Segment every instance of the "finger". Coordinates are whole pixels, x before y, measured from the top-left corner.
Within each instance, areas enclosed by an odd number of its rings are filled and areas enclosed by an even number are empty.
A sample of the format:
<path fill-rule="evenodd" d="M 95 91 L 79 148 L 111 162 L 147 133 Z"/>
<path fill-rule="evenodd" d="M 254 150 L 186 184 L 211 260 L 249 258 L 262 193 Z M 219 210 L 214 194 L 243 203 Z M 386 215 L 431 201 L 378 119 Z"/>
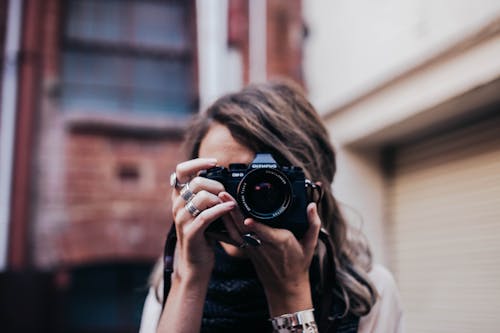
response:
<path fill-rule="evenodd" d="M 248 232 L 247 228 L 243 225 L 244 218 L 239 209 L 234 209 L 222 217 L 225 226 L 230 236 L 240 245 L 243 243 L 243 238 L 240 236 Z M 237 204 L 236 200 L 227 192 L 221 192 L 218 197 L 224 202 L 233 202 Z"/>
<path fill-rule="evenodd" d="M 234 221 L 231 216 L 232 211 L 225 215 L 221 217 L 226 230 L 230 237 L 239 244 L 242 242 L 241 233 L 235 225 Z"/>
<path fill-rule="evenodd" d="M 189 186 L 192 192 L 196 193 L 202 190 L 205 190 L 212 193 L 217 195 L 218 194 L 223 191 L 224 191 L 224 186 L 219 182 L 208 178 L 202 177 L 195 177 L 189 182 Z"/>
<path fill-rule="evenodd" d="M 232 201 L 236 203 L 236 200 L 227 192 L 221 192 L 220 194 L 219 192 L 219 197 L 225 202 L 227 202 Z"/>
<path fill-rule="evenodd" d="M 231 212 L 228 213 L 221 217 L 227 233 L 223 234 L 232 241 L 228 242 L 234 245 L 239 246 L 244 242 L 240 232 L 236 227 L 233 220 L 230 217 Z M 226 241 L 223 239 L 218 239 L 224 241 Z"/>
<path fill-rule="evenodd" d="M 211 239 L 233 245 L 233 246 L 240 247 L 242 243 L 242 241 L 240 242 L 236 241 L 227 233 L 222 232 L 218 232 L 206 231 L 205 234 Z"/>
<path fill-rule="evenodd" d="M 212 193 L 203 190 L 194 195 L 191 199 L 191 204 L 199 210 L 202 211 L 215 205 L 221 203 L 221 199 L 217 196 Z M 175 206 L 174 209 L 177 213 L 180 210 L 185 209 L 188 203 L 182 198 L 178 197 L 174 203 Z"/>
<path fill-rule="evenodd" d="M 234 243 L 234 245 L 238 246 L 242 244 L 243 240 L 241 236 L 241 232 L 235 224 L 235 213 L 238 209 L 234 209 L 222 217 L 223 222 L 227 232 L 226 236 L 230 238 L 232 242 L 230 244 Z M 232 202 L 236 205 L 237 204 L 233 197 L 226 192 L 222 192 L 218 194 L 222 202 Z"/>
<path fill-rule="evenodd" d="M 192 193 L 190 200 L 198 193 L 205 191 L 216 195 L 224 190 L 224 186 L 220 183 L 216 181 L 207 178 L 201 177 L 195 177 L 188 183 L 189 189 Z M 172 203 L 173 201 L 172 209 L 174 213 L 181 209 L 182 209 L 188 200 L 186 200 L 179 195 L 182 191 L 172 191 Z"/>
<path fill-rule="evenodd" d="M 181 184 L 187 182 L 195 175 L 200 171 L 212 167 L 216 166 L 217 160 L 213 158 L 197 158 L 187 161 L 183 162 L 177 165 L 176 170 L 177 178 Z"/>
<path fill-rule="evenodd" d="M 219 218 L 230 211 L 236 207 L 235 202 L 224 202 L 226 203 L 221 203 L 209 208 L 202 211 L 193 221 L 193 222 L 186 225 L 186 229 L 191 229 L 195 232 L 204 232 L 212 222 Z"/>
<path fill-rule="evenodd" d="M 235 209 L 230 212 L 230 216 L 234 222 L 236 227 L 240 232 L 241 233 L 247 230 L 243 222 L 245 218 L 241 212 L 240 209 Z M 219 198 L 224 202 L 234 201 L 237 205 L 237 202 L 229 193 L 225 192 L 221 192 L 220 194 L 219 192 Z"/>
<path fill-rule="evenodd" d="M 189 220 L 195 217 L 190 213 L 188 211 L 188 217 L 186 218 L 186 214 L 182 214 L 187 211 L 188 205 L 194 206 L 191 208 L 196 208 L 197 210 L 202 211 L 213 206 L 222 202 L 219 197 L 209 192 L 203 190 L 192 196 L 190 200 L 186 201 L 180 196 L 175 199 L 173 203 L 173 214 L 175 218 L 179 218 L 180 214 L 180 220 L 183 221 Z M 191 218 L 188 218 L 190 214 Z"/>
<path fill-rule="evenodd" d="M 194 206 L 200 210 L 204 210 L 205 209 L 214 206 L 222 201 L 214 194 L 203 190 L 192 196 L 190 200 Z M 187 204 L 186 200 L 180 196 L 178 196 L 173 199 L 173 203 L 172 207 L 173 215 L 176 216 L 180 211 L 184 210 Z"/>
<path fill-rule="evenodd" d="M 318 214 L 317 207 L 316 203 L 312 202 L 307 207 L 307 214 L 309 225 L 308 229 L 300 241 L 303 247 L 307 253 L 312 253 L 317 243 L 319 233 L 321 226 L 321 220 Z"/>
<path fill-rule="evenodd" d="M 277 243 L 281 242 L 285 238 L 290 236 L 294 237 L 289 230 L 283 229 L 274 228 L 258 222 L 252 218 L 248 218 L 243 221 L 245 226 L 250 232 L 254 232 L 262 242 L 267 243 Z"/>

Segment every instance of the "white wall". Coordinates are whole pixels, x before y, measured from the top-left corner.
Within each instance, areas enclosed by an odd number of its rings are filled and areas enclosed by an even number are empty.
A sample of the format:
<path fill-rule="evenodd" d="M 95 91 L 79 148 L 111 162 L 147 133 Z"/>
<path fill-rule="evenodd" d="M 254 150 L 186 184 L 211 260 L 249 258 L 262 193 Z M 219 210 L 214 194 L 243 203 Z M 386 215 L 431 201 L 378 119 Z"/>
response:
<path fill-rule="evenodd" d="M 380 159 L 377 152 L 363 154 L 359 154 L 343 147 L 336 147 L 337 166 L 338 172 L 334 181 L 333 188 L 334 194 L 340 203 L 341 210 L 345 217 L 356 230 L 360 230 L 367 237 L 375 261 L 388 266 L 390 258 L 386 244 L 387 239 L 381 223 L 384 219 L 384 209 L 385 185 L 379 169 L 380 163 Z"/>
<path fill-rule="evenodd" d="M 352 208 L 350 219 L 359 225 L 361 216 L 362 229 L 368 237 L 374 253 L 375 261 L 388 264 L 390 255 L 386 246 L 387 225 L 385 219 L 385 196 L 386 184 L 379 161 L 380 142 L 374 142 L 371 138 L 375 132 L 387 136 L 416 130 L 417 123 L 413 120 L 417 115 L 432 114 L 446 114 L 444 109 L 434 112 L 433 107 L 490 82 L 500 75 L 500 59 L 497 38 L 490 38 L 488 43 L 481 43 L 457 56 L 451 56 L 385 87 L 369 98 L 357 99 L 369 90 L 378 87 L 392 78 L 439 54 L 458 42 L 463 40 L 500 16 L 500 1 L 496 0 L 405 0 L 303 0 L 303 15 L 310 32 L 305 44 L 304 57 L 304 70 L 306 83 L 311 100 L 321 114 L 330 114 L 325 118 L 333 140 L 337 147 L 338 171 L 334 184 L 334 192 L 339 200 Z M 371 146 L 370 150 L 355 150 L 349 146 L 359 139 L 364 139 L 364 147 Z M 425 125 L 437 120 L 427 115 Z M 340 107 L 350 101 L 357 102 L 346 107 Z M 457 110 L 456 104 L 448 114 Z M 385 121 L 384 126 L 377 126 L 381 121 Z M 479 78 L 483 68 L 486 73 Z M 333 109 L 342 111 L 332 114 Z"/>
<path fill-rule="evenodd" d="M 239 51 L 228 47 L 227 43 L 228 15 L 228 4 L 227 0 L 197 0 L 196 5 L 197 12 L 198 56 L 199 91 L 200 99 L 200 110 L 204 110 L 207 107 L 223 94 L 239 90 L 243 84 L 243 72 L 241 55 Z"/>
<path fill-rule="evenodd" d="M 380 82 L 435 54 L 500 14 L 500 0 L 408 0 L 404 1 L 398 0 L 303 0 L 303 8 L 304 18 L 310 30 L 310 35 L 306 42 L 304 57 L 304 68 L 306 81 L 312 101 L 321 112 L 326 112 L 351 99 Z"/>

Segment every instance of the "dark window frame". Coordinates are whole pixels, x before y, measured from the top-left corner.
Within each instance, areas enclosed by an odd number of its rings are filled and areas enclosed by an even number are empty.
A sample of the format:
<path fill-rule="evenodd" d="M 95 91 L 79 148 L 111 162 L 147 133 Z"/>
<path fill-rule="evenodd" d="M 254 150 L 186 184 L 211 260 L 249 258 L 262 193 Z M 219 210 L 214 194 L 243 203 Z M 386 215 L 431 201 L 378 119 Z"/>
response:
<path fill-rule="evenodd" d="M 151 126 L 158 127 L 153 118 L 160 118 L 167 121 L 163 126 L 167 129 L 177 127 L 188 119 L 194 113 L 198 111 L 199 102 L 197 82 L 197 50 L 196 45 L 197 41 L 196 30 L 195 1 L 191 0 L 184 1 L 178 0 L 122 0 L 123 3 L 142 2 L 146 1 L 151 3 L 180 4 L 185 7 L 183 20 L 185 24 L 186 42 L 183 47 L 176 47 L 172 46 L 164 47 L 150 46 L 124 42 L 110 42 L 71 37 L 67 36 L 69 15 L 69 2 L 61 2 L 63 15 L 60 24 L 59 34 L 61 59 L 63 60 L 65 52 L 80 52 L 95 55 L 128 57 L 138 60 L 142 59 L 160 61 L 175 61 L 184 63 L 189 62 L 188 66 L 190 74 L 189 78 L 190 82 L 186 100 L 189 104 L 189 109 L 184 118 L 168 121 L 173 115 L 167 111 L 150 113 L 145 115 L 130 108 L 124 108 L 118 112 L 109 111 L 105 108 L 97 109 L 95 113 L 91 113 L 84 110 L 71 110 L 72 116 L 69 115 L 71 127 L 81 122 L 88 123 L 88 119 L 92 119 L 91 123 L 101 119 L 105 122 L 109 122 L 112 127 L 130 127 L 130 120 L 126 120 L 121 126 L 119 118 L 137 119 L 141 122 L 143 127 L 151 119 Z M 61 80 L 61 93 L 59 97 L 63 96 L 65 85 Z M 60 62 L 59 76 L 63 78 L 62 61 Z"/>

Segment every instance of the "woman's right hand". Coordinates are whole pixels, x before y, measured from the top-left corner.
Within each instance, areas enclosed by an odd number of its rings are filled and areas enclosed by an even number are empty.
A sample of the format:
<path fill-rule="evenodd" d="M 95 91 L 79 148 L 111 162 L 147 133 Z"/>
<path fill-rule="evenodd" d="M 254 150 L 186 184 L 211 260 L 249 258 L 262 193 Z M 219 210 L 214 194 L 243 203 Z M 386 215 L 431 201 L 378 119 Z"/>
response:
<path fill-rule="evenodd" d="M 217 195 L 225 189 L 220 182 L 197 176 L 200 171 L 215 166 L 217 162 L 215 159 L 199 158 L 178 164 L 176 168 L 176 176 L 179 183 L 189 183 L 189 188 L 195 195 L 189 195 L 183 192 L 184 198 L 181 194 L 182 187 L 175 186 L 172 191 L 172 210 L 176 231 L 177 238 L 174 261 L 174 269 L 171 279 L 171 287 L 156 332 L 196 332 L 200 331 L 204 301 L 208 287 L 209 279 L 215 263 L 215 257 L 212 240 L 206 238 L 205 231 L 212 222 L 235 208 L 235 203 L 223 202 Z M 190 209 L 200 214 L 192 213 L 186 208 L 188 200 L 196 209 Z"/>
<path fill-rule="evenodd" d="M 236 207 L 235 202 L 223 202 L 217 195 L 224 190 L 224 186 L 219 182 L 206 178 L 198 176 L 199 172 L 215 166 L 217 162 L 215 159 L 203 158 L 198 158 L 177 164 L 176 175 L 179 183 L 189 183 L 189 188 L 193 194 L 189 201 L 201 212 L 195 217 L 186 208 L 187 202 L 181 195 L 181 188 L 173 188 L 172 193 L 172 210 L 177 236 L 177 241 L 174 260 L 174 275 L 178 278 L 185 279 L 209 277 L 213 268 L 215 259 L 212 241 L 205 236 L 205 231 L 212 222 L 229 212 Z"/>

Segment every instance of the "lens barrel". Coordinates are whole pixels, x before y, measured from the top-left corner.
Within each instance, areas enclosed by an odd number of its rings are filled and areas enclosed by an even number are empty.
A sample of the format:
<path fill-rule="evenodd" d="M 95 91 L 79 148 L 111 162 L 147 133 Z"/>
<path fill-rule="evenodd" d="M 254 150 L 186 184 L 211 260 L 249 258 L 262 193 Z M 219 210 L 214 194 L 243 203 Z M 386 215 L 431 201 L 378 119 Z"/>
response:
<path fill-rule="evenodd" d="M 258 220 L 264 221 L 275 219 L 286 212 L 292 201 L 293 196 L 292 185 L 284 173 L 274 168 L 258 168 L 250 171 L 242 178 L 238 186 L 237 193 L 237 200 L 239 201 L 241 209 L 248 215 Z"/>

